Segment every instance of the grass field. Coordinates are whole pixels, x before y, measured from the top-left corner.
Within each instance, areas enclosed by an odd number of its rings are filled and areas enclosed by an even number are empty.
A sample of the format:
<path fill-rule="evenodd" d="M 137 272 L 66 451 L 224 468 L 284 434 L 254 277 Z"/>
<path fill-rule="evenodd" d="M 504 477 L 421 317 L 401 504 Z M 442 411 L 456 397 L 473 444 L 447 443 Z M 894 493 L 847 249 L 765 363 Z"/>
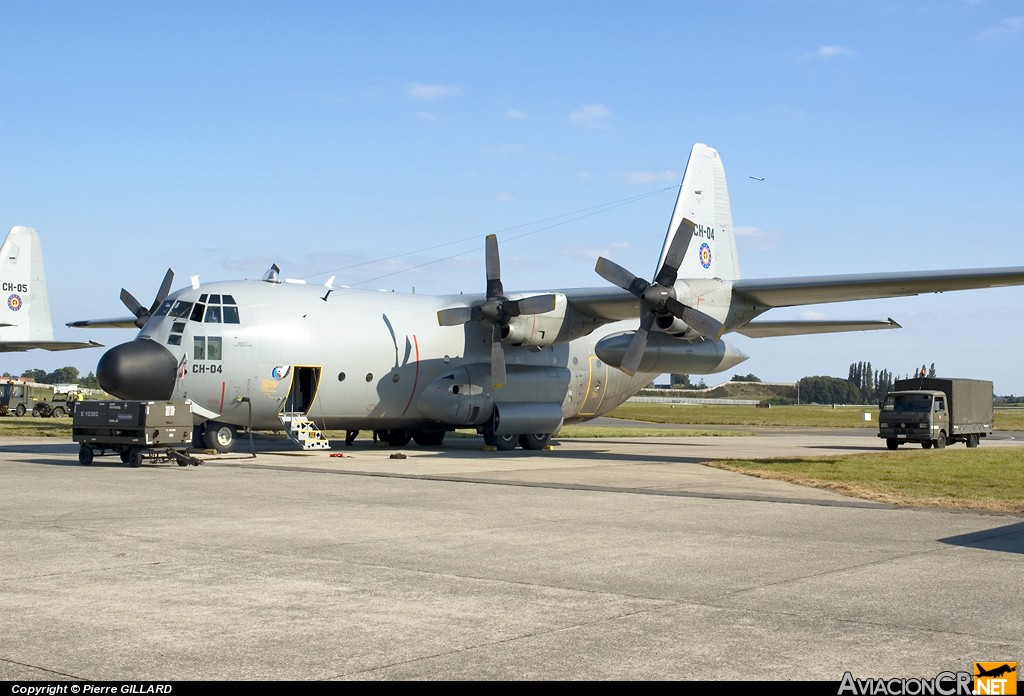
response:
<path fill-rule="evenodd" d="M 971 509 L 1024 515 L 1024 458 L 1020 449 L 982 449 L 950 448 L 941 451 L 917 449 L 828 457 L 708 462 L 708 466 L 830 490 L 861 498 L 900 505 Z"/>
<path fill-rule="evenodd" d="M 626 403 L 609 413 L 609 417 L 622 419 L 685 425 L 719 425 L 857 428 L 877 428 L 878 409 L 864 406 L 840 406 L 798 405 L 761 408 L 753 406 L 668 404 L 664 403 Z M 997 430 L 1024 430 L 1024 409 L 996 409 L 993 427 Z M 870 414 L 870 420 L 865 420 L 865 413 Z"/>

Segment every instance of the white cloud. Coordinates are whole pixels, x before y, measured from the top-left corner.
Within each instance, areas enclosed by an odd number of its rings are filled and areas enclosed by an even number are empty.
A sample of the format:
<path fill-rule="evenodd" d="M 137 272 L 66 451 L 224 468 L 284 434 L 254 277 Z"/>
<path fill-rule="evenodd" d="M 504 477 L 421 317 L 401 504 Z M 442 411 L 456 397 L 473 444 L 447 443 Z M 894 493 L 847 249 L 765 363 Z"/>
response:
<path fill-rule="evenodd" d="M 734 233 L 737 238 L 742 238 L 750 241 L 758 250 L 765 251 L 774 249 L 782 237 L 781 233 L 771 232 L 755 227 L 734 227 Z"/>
<path fill-rule="evenodd" d="M 980 38 L 985 39 L 1016 35 L 1024 32 L 1024 17 L 1012 17 L 1003 20 L 998 26 L 988 29 L 980 34 Z"/>
<path fill-rule="evenodd" d="M 419 100 L 435 100 L 444 97 L 456 95 L 460 93 L 459 88 L 451 85 L 412 83 L 407 89 L 407 95 L 411 98 Z"/>
<path fill-rule="evenodd" d="M 661 172 L 627 172 L 623 175 L 627 181 L 631 183 L 642 184 L 650 184 L 658 182 L 674 182 L 681 178 L 680 174 L 671 170 L 665 170 Z"/>
<path fill-rule="evenodd" d="M 509 109 L 505 111 L 504 115 L 507 119 L 523 121 L 529 119 L 528 114 L 523 111 L 516 109 Z"/>
<path fill-rule="evenodd" d="M 827 315 L 820 312 L 809 310 L 807 310 L 800 313 L 800 318 L 804 320 L 813 321 L 822 321 L 827 319 Z"/>
<path fill-rule="evenodd" d="M 822 45 L 817 50 L 816 54 L 818 57 L 826 59 L 843 56 L 852 56 L 856 55 L 854 50 L 838 45 Z"/>
<path fill-rule="evenodd" d="M 501 202 L 515 202 L 516 200 L 515 196 L 509 193 L 505 192 L 500 192 L 502 193 L 497 194 L 496 199 Z"/>
<path fill-rule="evenodd" d="M 612 117 L 612 113 L 608 108 L 603 105 L 597 104 L 592 104 L 583 106 L 569 115 L 569 121 L 576 125 L 592 128 L 603 129 L 609 127 L 609 122 Z"/>

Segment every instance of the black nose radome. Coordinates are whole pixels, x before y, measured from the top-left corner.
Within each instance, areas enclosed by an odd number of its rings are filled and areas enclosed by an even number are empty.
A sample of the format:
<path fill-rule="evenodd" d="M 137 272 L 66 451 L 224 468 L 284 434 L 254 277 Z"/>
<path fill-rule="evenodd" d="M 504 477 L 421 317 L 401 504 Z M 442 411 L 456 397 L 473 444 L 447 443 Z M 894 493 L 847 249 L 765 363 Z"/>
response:
<path fill-rule="evenodd" d="M 171 398 L 177 372 L 177 362 L 172 354 L 162 346 L 148 339 L 138 339 L 115 347 L 105 353 L 97 363 L 97 378 L 100 385 L 105 391 L 121 399 L 134 400 L 167 400 Z"/>

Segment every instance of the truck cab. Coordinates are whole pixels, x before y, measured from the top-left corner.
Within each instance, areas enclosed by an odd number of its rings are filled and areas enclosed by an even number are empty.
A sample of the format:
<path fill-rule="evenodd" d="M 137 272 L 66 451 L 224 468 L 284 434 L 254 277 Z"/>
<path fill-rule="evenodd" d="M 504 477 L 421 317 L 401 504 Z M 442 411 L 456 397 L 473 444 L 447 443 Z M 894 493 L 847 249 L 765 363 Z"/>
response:
<path fill-rule="evenodd" d="M 880 405 L 878 437 L 884 439 L 889 450 L 894 450 L 906 442 L 920 443 L 923 448 L 943 448 L 948 444 L 963 442 L 970 448 L 977 447 L 981 438 L 992 433 L 993 408 L 992 383 L 987 381 L 952 378 L 922 378 L 898 380 Z"/>
<path fill-rule="evenodd" d="M 933 447 L 942 448 L 947 444 L 949 431 L 946 396 L 942 391 L 920 391 L 890 392 L 882 403 L 879 421 L 879 437 L 885 438 L 888 449 L 894 450 L 905 441 L 919 443 L 926 449 Z"/>

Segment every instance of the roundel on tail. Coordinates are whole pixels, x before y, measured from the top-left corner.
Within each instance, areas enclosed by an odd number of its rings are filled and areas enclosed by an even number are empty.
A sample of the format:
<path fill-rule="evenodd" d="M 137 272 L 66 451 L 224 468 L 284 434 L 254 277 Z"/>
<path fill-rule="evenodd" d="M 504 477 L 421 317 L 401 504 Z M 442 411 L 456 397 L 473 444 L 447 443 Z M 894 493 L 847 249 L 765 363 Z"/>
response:
<path fill-rule="evenodd" d="M 707 243 L 703 243 L 699 250 L 699 257 L 701 265 L 706 269 L 710 267 L 712 259 L 712 253 L 710 247 Z"/>
<path fill-rule="evenodd" d="M 7 303 L 9 308 L 13 311 L 17 311 L 21 309 L 22 305 L 22 298 L 17 294 L 12 294 L 8 299 Z"/>

